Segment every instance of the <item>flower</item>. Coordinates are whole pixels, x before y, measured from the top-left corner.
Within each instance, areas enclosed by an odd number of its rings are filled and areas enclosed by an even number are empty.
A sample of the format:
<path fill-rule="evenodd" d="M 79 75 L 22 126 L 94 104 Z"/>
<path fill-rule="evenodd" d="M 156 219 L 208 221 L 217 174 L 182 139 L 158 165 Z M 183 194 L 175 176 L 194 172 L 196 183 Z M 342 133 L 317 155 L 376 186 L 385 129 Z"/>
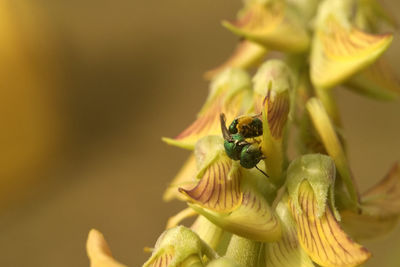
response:
<path fill-rule="evenodd" d="M 378 99 L 393 99 L 398 95 L 400 86 L 387 71 L 379 58 L 392 41 L 392 34 L 377 34 L 379 20 L 393 21 L 371 0 L 332 0 L 316 1 L 247 0 L 236 22 L 222 22 L 225 27 L 243 38 L 235 55 L 221 66 L 206 74 L 212 78 L 209 95 L 196 120 L 175 138 L 162 138 L 166 143 L 194 151 L 164 193 L 164 200 L 178 199 L 187 203 L 188 207 L 169 219 L 165 232 L 159 238 L 149 259 L 143 266 L 269 266 L 280 267 L 303 266 L 349 267 L 364 264 L 371 256 L 369 250 L 359 243 L 361 239 L 375 237 L 389 232 L 397 223 L 400 216 L 400 168 L 396 163 L 383 180 L 364 193 L 360 193 L 348 159 L 347 149 L 337 105 L 332 93 L 333 88 L 342 83 L 363 94 Z M 89 235 L 88 253 L 93 263 L 101 262 L 116 264 L 107 250 L 97 249 Z M 261 64 L 252 79 L 244 69 L 258 63 L 268 52 L 275 50 L 285 53 L 285 59 L 271 59 Z M 288 154 L 289 139 L 292 134 L 297 134 L 298 149 L 296 156 Z M 197 215 L 195 222 L 189 228 L 180 225 L 184 219 Z"/>

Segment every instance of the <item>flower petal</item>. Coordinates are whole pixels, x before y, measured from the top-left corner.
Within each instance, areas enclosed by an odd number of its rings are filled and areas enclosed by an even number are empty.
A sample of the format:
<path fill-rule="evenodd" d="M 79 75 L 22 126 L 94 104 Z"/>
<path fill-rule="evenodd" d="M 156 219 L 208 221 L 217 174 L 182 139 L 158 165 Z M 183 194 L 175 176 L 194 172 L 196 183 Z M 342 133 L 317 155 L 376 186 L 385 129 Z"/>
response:
<path fill-rule="evenodd" d="M 290 102 L 289 99 L 289 93 L 290 92 L 286 91 L 278 95 L 273 96 L 272 92 L 268 94 L 265 100 L 265 104 L 264 108 L 268 123 L 268 128 L 271 135 L 274 139 L 282 139 L 283 135 L 283 130 L 285 125 L 288 118 Z"/>
<path fill-rule="evenodd" d="M 320 217 L 317 216 L 317 201 L 313 189 L 307 181 L 303 181 L 299 190 L 299 201 L 302 212 L 300 214 L 291 200 L 290 203 L 292 214 L 295 219 L 298 228 L 297 233 L 300 244 L 314 262 L 322 266 L 347 267 L 360 265 L 370 258 L 371 254 L 365 248 L 351 240 L 349 236 L 344 232 L 335 218 L 329 206 L 326 206 L 326 212 Z"/>
<path fill-rule="evenodd" d="M 264 57 L 267 53 L 268 50 L 265 47 L 253 42 L 246 40 L 242 40 L 238 45 L 236 49 L 229 59 L 221 65 L 211 70 L 207 71 L 204 76 L 207 80 L 212 78 L 226 69 L 232 67 L 234 67 L 246 69 L 253 66 L 258 64 Z"/>
<path fill-rule="evenodd" d="M 400 217 L 400 170 L 399 165 L 397 162 L 391 169 L 385 178 L 362 195 L 361 204 L 361 213 L 355 213 L 351 211 L 343 211 L 342 213 L 343 225 L 345 229 L 352 233 L 353 236 L 357 238 L 364 239 L 376 237 L 387 233 L 395 227 Z"/>
<path fill-rule="evenodd" d="M 342 225 L 345 231 L 351 234 L 352 237 L 358 240 L 361 239 L 370 239 L 379 237 L 388 233 L 396 227 L 399 220 L 399 216 L 395 215 L 387 216 L 383 217 L 366 214 L 362 214 L 357 213 L 347 210 L 341 212 Z"/>
<path fill-rule="evenodd" d="M 309 38 L 307 33 L 302 25 L 300 18 L 291 9 L 287 7 L 283 1 L 271 1 L 267 3 L 258 3 L 254 2 L 243 11 L 238 21 L 232 22 L 224 21 L 223 25 L 236 34 L 254 42 L 264 45 L 268 48 L 276 50 L 292 52 L 301 52 L 307 49 L 309 45 Z"/>
<path fill-rule="evenodd" d="M 323 25 L 317 28 L 312 45 L 311 60 L 311 79 L 314 86 L 322 88 L 330 88 L 342 82 L 374 62 L 389 46 L 393 38 L 391 34 L 372 35 L 361 31 L 353 27 L 349 27 L 341 24 L 333 14 L 324 20 Z"/>
<path fill-rule="evenodd" d="M 201 138 L 208 135 L 220 135 L 220 121 L 219 117 L 221 113 L 225 114 L 228 120 L 232 120 L 236 117 L 247 112 L 251 108 L 249 99 L 251 98 L 250 79 L 248 75 L 245 71 L 238 69 L 228 69 L 216 77 L 212 84 L 209 96 L 206 102 L 195 121 L 175 138 L 162 138 L 166 143 L 187 149 L 193 149 L 196 142 Z"/>
<path fill-rule="evenodd" d="M 282 146 L 283 134 L 289 114 L 290 102 L 289 91 L 291 91 L 293 84 L 293 80 L 291 72 L 289 68 L 283 61 L 277 60 L 269 60 L 260 67 L 253 79 L 255 95 L 255 111 L 263 113 L 263 133 L 261 150 L 266 157 L 265 164 L 267 172 L 273 182 L 279 185 L 282 180 L 283 154 Z"/>
<path fill-rule="evenodd" d="M 375 63 L 365 70 L 361 72 L 355 76 L 347 82 L 348 88 L 354 91 L 363 95 L 377 99 L 384 100 L 392 100 L 398 98 L 400 94 L 400 82 L 393 69 L 384 59 L 378 59 Z"/>
<path fill-rule="evenodd" d="M 282 237 L 279 241 L 265 244 L 265 266 L 270 267 L 291 267 L 295 266 L 302 267 L 313 267 L 314 265 L 309 257 L 301 247 L 297 238 L 296 227 L 295 223 L 292 217 L 285 201 L 279 203 L 276 210 L 281 220 L 282 230 Z"/>
<path fill-rule="evenodd" d="M 384 179 L 370 189 L 362 195 L 362 200 L 363 210 L 369 214 L 392 215 L 396 215 L 400 214 L 400 168 L 398 163 L 394 164 L 389 172 Z"/>
<path fill-rule="evenodd" d="M 243 196 L 242 192 L 240 190 L 240 183 L 241 173 L 235 161 L 234 162 L 225 155 L 221 155 L 214 160 L 205 170 L 200 180 L 196 186 L 189 190 L 179 188 L 180 192 L 187 196 L 189 201 L 210 210 L 220 212 L 229 212 L 237 208 L 241 204 Z"/>
<path fill-rule="evenodd" d="M 116 261 L 112 256 L 111 251 L 108 245 L 103 236 L 98 230 L 92 229 L 89 234 L 86 247 L 88 256 L 90 260 L 91 267 L 123 267 L 127 266 Z"/>
<path fill-rule="evenodd" d="M 220 213 L 204 208 L 199 205 L 189 203 L 190 206 L 198 212 L 220 227 L 237 235 L 257 241 L 270 242 L 278 240 L 281 235 L 280 223 L 278 219 L 271 209 L 269 205 L 262 195 L 261 195 L 253 189 L 246 187 L 242 189 L 243 199 L 239 208 L 229 213 Z"/>

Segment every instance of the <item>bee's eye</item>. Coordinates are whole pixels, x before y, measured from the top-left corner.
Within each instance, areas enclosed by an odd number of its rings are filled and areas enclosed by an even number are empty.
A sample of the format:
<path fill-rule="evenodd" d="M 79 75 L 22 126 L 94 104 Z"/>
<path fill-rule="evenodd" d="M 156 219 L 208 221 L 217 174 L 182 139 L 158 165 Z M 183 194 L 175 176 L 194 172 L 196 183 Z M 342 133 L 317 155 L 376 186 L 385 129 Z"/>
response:
<path fill-rule="evenodd" d="M 229 128 L 229 132 L 232 134 L 234 134 L 238 133 L 237 124 L 238 126 L 238 120 L 236 119 L 230 124 Z"/>

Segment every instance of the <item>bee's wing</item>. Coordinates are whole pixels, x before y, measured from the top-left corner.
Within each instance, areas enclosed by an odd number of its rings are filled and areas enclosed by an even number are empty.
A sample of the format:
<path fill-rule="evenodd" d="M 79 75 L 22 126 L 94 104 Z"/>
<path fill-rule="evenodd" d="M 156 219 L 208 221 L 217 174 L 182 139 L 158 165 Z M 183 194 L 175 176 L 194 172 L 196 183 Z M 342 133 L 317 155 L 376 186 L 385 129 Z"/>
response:
<path fill-rule="evenodd" d="M 232 139 L 230 134 L 226 126 L 226 118 L 223 112 L 222 114 L 221 112 L 220 117 L 221 129 L 223 137 L 226 140 L 230 140 Z"/>

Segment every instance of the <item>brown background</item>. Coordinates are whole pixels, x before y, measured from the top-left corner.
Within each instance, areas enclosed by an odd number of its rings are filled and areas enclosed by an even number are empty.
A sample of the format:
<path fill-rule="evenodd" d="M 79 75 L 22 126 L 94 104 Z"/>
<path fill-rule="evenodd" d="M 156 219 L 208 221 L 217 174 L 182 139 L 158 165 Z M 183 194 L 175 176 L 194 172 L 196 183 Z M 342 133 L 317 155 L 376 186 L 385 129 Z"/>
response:
<path fill-rule="evenodd" d="M 143 252 L 143 246 L 153 246 L 169 217 L 185 206 L 181 203 L 163 203 L 161 197 L 163 190 L 182 164 L 189 152 L 163 144 L 159 137 L 175 135 L 192 121 L 205 99 L 208 85 L 202 78 L 203 72 L 223 61 L 230 53 L 238 39 L 220 26 L 221 19 L 234 17 L 241 4 L 239 0 L 101 1 L 7 1 L 0 5 L 10 16 L 18 41 L 9 46 L 16 51 L 8 61 L 0 59 L 1 88 L 0 93 L 0 106 L 5 107 L 0 116 L 1 129 L 0 138 L 0 196 L 0 266 L 88 266 L 85 248 L 87 233 L 93 226 L 104 233 L 116 258 L 130 266 L 140 266 L 149 255 Z M 400 159 L 400 102 L 385 103 L 369 100 L 340 89 L 337 93 L 346 131 L 354 173 L 363 189 L 382 177 L 396 159 Z M 399 262 L 400 228 L 388 237 L 366 243 L 375 255 L 368 266 L 394 266 Z M 399 37 L 397 33 L 389 52 L 391 62 L 397 66 L 400 62 Z M 395 1 L 385 1 L 395 15 L 400 12 L 400 5 Z M 1 50 L 11 40 L 8 35 L 4 34 L 0 36 Z M 16 58 L 29 68 L 13 67 L 11 62 Z"/>

